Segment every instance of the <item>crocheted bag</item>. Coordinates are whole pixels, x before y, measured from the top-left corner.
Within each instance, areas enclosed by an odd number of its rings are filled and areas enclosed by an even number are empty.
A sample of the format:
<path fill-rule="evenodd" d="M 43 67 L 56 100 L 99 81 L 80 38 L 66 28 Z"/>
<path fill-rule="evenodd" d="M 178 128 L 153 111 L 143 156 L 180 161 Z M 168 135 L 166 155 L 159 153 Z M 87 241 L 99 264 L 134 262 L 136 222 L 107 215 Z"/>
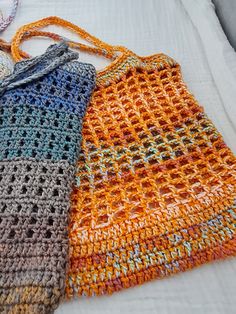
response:
<path fill-rule="evenodd" d="M 0 197 L 0 313 L 51 313 L 65 293 L 65 281 L 68 258 L 68 212 L 70 208 L 70 197 L 76 163 L 80 146 L 82 121 L 91 94 L 95 84 L 95 70 L 93 66 L 75 61 L 78 57 L 77 53 L 70 51 L 65 43 L 51 47 L 43 55 L 16 64 L 13 73 L 0 83 Z"/>
<path fill-rule="evenodd" d="M 70 268 L 67 280 L 67 294 L 69 298 L 75 295 L 93 295 L 108 293 L 139 284 L 155 278 L 160 278 L 195 267 L 206 262 L 236 254 L 235 164 L 235 158 L 202 108 L 183 82 L 179 64 L 171 58 L 163 54 L 158 54 L 148 57 L 140 57 L 125 48 L 110 46 L 98 40 L 71 23 L 55 18 L 49 18 L 33 26 L 38 27 L 51 23 L 64 25 L 97 46 L 97 53 L 116 58 L 105 70 L 98 72 L 96 86 L 83 125 L 82 149 L 77 167 L 77 178 L 73 193 L 69 235 L 70 241 Z M 12 51 L 15 58 L 20 58 L 18 46 L 25 33 L 24 29 L 14 37 Z M 38 33 L 32 28 L 32 36 Z M 83 46 L 84 50 L 93 51 Z M 75 47 L 75 43 L 70 44 Z"/>

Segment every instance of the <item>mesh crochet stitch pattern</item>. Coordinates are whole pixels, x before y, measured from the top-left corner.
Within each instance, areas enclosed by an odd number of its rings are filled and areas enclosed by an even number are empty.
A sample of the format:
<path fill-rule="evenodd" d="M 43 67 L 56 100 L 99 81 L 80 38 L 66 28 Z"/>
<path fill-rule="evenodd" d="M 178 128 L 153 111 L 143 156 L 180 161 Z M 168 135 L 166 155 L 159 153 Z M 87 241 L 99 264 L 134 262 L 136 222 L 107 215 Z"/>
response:
<path fill-rule="evenodd" d="M 95 77 L 96 71 L 92 65 L 84 64 L 73 60 L 78 58 L 78 54 L 70 51 L 64 43 L 50 47 L 44 55 L 16 64 L 13 74 L 1 82 L 0 91 L 1 95 L 0 102 L 0 229 L 0 313 L 52 313 L 65 293 L 65 278 L 68 265 L 68 214 L 70 207 L 70 197 L 76 163 L 80 146 L 82 121 L 91 94 L 95 84 Z"/>
<path fill-rule="evenodd" d="M 163 54 L 142 58 L 127 50 L 111 66 L 98 74 L 96 88 L 93 94 L 84 122 L 83 131 L 82 149 L 77 167 L 76 185 L 72 197 L 72 208 L 69 233 L 70 241 L 70 268 L 67 280 L 67 294 L 69 298 L 78 295 L 99 295 L 109 293 L 133 286 L 155 278 L 160 278 L 189 269 L 207 262 L 236 254 L 235 163 L 235 158 L 214 126 L 183 82 L 180 67 L 174 60 Z"/>

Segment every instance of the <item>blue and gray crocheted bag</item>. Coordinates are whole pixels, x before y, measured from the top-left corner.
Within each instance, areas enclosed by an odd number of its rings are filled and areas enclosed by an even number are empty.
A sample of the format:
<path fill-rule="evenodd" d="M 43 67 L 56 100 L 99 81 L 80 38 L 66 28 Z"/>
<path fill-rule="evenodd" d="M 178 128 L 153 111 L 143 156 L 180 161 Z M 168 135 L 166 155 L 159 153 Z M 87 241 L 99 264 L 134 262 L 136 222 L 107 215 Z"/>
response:
<path fill-rule="evenodd" d="M 50 313 L 57 305 L 64 294 L 67 265 L 68 247 L 67 227 L 68 223 L 68 214 L 70 207 L 70 195 L 78 153 L 80 148 L 82 121 L 92 92 L 95 85 L 96 72 L 94 66 L 76 61 L 78 54 L 70 50 L 65 43 L 52 46 L 41 56 L 16 64 L 13 74 L 9 76 L 0 82 L 0 228 L 0 267 L 2 272 L 0 278 L 0 313 Z"/>

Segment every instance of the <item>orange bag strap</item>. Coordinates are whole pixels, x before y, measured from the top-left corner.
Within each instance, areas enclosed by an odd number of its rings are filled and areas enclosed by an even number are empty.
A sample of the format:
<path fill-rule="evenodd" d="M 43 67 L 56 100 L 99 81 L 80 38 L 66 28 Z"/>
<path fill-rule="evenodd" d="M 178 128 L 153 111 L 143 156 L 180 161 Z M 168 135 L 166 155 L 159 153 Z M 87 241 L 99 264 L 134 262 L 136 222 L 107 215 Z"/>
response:
<path fill-rule="evenodd" d="M 30 38 L 34 36 L 42 36 L 51 38 L 54 40 L 59 41 L 63 40 L 67 41 L 70 47 L 91 53 L 101 55 L 107 58 L 111 59 L 115 59 L 117 55 L 117 52 L 125 52 L 125 48 L 118 46 L 113 46 L 106 43 L 97 38 L 78 26 L 68 21 L 55 16 L 51 16 L 46 18 L 27 24 L 19 28 L 13 38 L 11 46 L 11 51 L 14 61 L 20 61 L 24 57 L 29 55 L 21 51 L 20 48 L 21 42 Z M 71 31 L 75 33 L 80 37 L 84 39 L 88 42 L 94 46 L 91 46 L 73 41 L 66 38 L 55 33 L 43 31 L 39 29 L 50 25 L 60 26 Z"/>
<path fill-rule="evenodd" d="M 5 52 L 11 53 L 11 43 L 8 42 L 2 39 L 0 39 L 0 50 L 7 51 Z M 21 50 L 19 50 L 20 53 L 23 58 L 27 58 L 28 56 L 28 54 Z"/>
<path fill-rule="evenodd" d="M 2 39 L 0 39 L 0 50 L 10 51 L 11 49 L 11 44 Z"/>

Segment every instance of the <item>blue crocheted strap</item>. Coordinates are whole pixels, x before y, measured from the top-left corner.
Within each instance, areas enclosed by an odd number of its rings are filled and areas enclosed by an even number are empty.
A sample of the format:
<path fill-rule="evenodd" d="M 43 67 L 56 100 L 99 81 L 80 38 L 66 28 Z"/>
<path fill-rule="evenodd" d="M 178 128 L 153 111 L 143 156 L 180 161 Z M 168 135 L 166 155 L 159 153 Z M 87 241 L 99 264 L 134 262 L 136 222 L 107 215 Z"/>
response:
<path fill-rule="evenodd" d="M 18 157 L 31 157 L 39 160 L 48 159 L 56 161 L 62 160 L 66 160 L 73 164 L 75 163 L 78 153 L 78 149 L 81 137 L 82 120 L 77 118 L 74 114 L 63 112 L 54 112 L 50 110 L 34 107 L 27 105 L 23 105 L 21 106 L 10 106 L 0 107 L 0 160 L 11 159 Z"/>
<path fill-rule="evenodd" d="M 0 82 L 0 93 L 1 95 L 6 91 L 11 89 L 36 80 L 46 75 L 51 72 L 55 69 L 69 62 L 78 58 L 78 53 L 72 51 L 68 49 L 68 45 L 64 42 L 54 45 L 50 46 L 45 53 L 39 56 L 30 59 L 24 60 L 15 64 L 13 73 Z"/>

